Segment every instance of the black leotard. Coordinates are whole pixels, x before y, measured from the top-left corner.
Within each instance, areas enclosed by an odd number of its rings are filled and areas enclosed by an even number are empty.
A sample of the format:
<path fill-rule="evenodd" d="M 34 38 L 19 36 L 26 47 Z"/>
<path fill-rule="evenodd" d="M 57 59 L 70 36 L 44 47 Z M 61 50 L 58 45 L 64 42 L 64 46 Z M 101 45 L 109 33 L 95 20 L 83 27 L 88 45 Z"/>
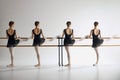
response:
<path fill-rule="evenodd" d="M 7 47 L 14 47 L 18 44 L 20 40 L 15 38 L 16 34 L 16 30 L 14 30 L 14 32 L 11 36 L 8 32 L 8 30 L 6 30 L 6 33 L 8 37 Z"/>
<path fill-rule="evenodd" d="M 99 38 L 98 36 L 100 35 L 100 29 L 99 32 L 97 35 L 95 35 L 94 30 L 93 28 L 92 33 L 93 40 L 92 47 L 95 48 L 99 46 L 103 43 L 104 40 Z"/>
<path fill-rule="evenodd" d="M 65 38 L 64 39 L 64 46 L 73 45 L 75 43 L 75 39 L 74 41 L 71 37 L 73 33 L 73 29 L 71 34 L 67 34 L 66 31 L 66 29 L 64 29 Z"/>
<path fill-rule="evenodd" d="M 41 39 L 42 29 L 40 29 L 40 33 L 39 34 L 35 34 L 34 29 L 32 31 L 33 35 L 34 33 L 33 45 L 34 46 L 39 46 L 45 42 L 45 40 L 46 39 L 42 38 Z"/>

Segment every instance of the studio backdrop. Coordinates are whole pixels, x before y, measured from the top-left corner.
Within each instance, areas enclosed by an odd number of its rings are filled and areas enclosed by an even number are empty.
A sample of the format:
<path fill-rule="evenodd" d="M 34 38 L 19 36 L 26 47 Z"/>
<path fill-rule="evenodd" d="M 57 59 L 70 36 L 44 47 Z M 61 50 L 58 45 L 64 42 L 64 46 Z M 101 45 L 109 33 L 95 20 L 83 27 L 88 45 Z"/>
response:
<path fill-rule="evenodd" d="M 61 35 L 63 31 L 66 27 L 66 23 L 67 21 L 71 21 L 72 23 L 71 28 L 73 28 L 75 37 L 84 37 L 84 36 L 89 34 L 91 29 L 95 28 L 94 27 L 93 25 L 94 21 L 98 21 L 99 23 L 99 27 L 97 28 L 101 29 L 101 33 L 103 37 L 105 37 L 120 36 L 120 0 L 0 0 L 0 37 L 5 37 L 6 35 L 6 31 L 9 27 L 8 25 L 9 21 L 14 21 L 15 23 L 15 28 L 19 37 L 31 37 L 31 33 L 33 28 L 35 27 L 34 24 L 35 21 L 40 21 L 40 29 L 41 27 L 46 38 L 47 37 L 54 37 L 58 35 Z M 91 65 L 96 62 L 95 61 L 96 57 L 94 49 L 91 47 L 70 47 L 71 63 L 73 65 Z M 14 50 L 14 57 L 15 65 L 32 65 L 36 64 L 37 59 L 36 58 L 36 54 L 34 48 L 35 47 L 15 47 Z M 119 64 L 120 58 L 120 46 L 116 47 L 117 46 L 113 46 L 111 47 L 99 47 L 100 60 L 100 64 L 103 65 L 115 64 Z M 39 47 L 39 51 L 40 55 L 41 65 L 57 65 L 58 63 L 58 48 L 56 47 Z M 0 65 L 5 65 L 9 64 L 10 60 L 10 56 L 8 48 L 4 47 L 0 47 Z M 83 44 L 91 45 L 92 43 L 92 39 L 87 39 L 89 40 L 78 41 L 73 45 L 85 45 Z M 106 40 L 103 44 L 103 45 L 110 44 L 120 44 L 120 39 L 112 39 L 108 41 Z M 18 45 L 32 45 L 33 41 L 32 39 L 31 39 L 26 42 L 23 42 Z M 50 41 L 46 40 L 46 42 L 42 45 L 51 44 L 56 44 L 57 46 L 57 40 Z M 6 45 L 8 41 L 4 39 L 0 39 L 0 44 Z M 67 63 L 66 53 L 64 49 L 64 64 Z"/>

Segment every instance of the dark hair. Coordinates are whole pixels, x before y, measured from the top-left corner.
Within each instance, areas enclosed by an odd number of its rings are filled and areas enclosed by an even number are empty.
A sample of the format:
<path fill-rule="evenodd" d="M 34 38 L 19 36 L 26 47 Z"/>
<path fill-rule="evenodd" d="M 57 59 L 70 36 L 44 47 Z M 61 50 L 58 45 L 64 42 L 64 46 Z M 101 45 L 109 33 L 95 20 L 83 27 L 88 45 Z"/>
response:
<path fill-rule="evenodd" d="M 39 25 L 39 21 L 35 21 L 35 26 L 38 26 Z"/>
<path fill-rule="evenodd" d="M 10 28 L 14 23 L 14 21 L 10 21 L 9 24 Z"/>
<path fill-rule="evenodd" d="M 99 24 L 96 20 L 94 23 L 94 26 L 97 26 Z"/>
<path fill-rule="evenodd" d="M 71 24 L 71 22 L 69 21 L 66 22 L 67 27 L 69 27 Z"/>

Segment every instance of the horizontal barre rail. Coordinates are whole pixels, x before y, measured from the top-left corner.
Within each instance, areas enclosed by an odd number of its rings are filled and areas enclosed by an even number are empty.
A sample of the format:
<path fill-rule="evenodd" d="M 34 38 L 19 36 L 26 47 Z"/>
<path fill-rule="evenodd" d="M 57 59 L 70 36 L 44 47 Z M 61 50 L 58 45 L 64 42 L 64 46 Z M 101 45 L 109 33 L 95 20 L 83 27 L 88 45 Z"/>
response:
<path fill-rule="evenodd" d="M 58 45 L 42 45 L 39 47 L 58 47 Z M 29 45 L 18 45 L 15 47 L 33 47 L 35 46 Z M 0 45 L 0 47 L 7 47 L 7 45 Z"/>
<path fill-rule="evenodd" d="M 115 46 L 118 47 L 116 46 L 120 47 L 120 44 L 112 44 L 110 45 L 102 45 L 99 47 L 111 47 Z M 54 47 L 63 46 L 65 45 L 42 45 L 39 47 Z M 91 47 L 93 45 L 72 45 L 74 46 L 69 46 L 72 47 Z M 18 47 L 35 47 L 31 45 L 17 45 L 19 46 L 15 46 Z M 0 45 L 0 47 L 7 47 L 7 45 Z"/>
<path fill-rule="evenodd" d="M 28 39 L 30 37 L 19 37 L 22 39 Z M 0 37 L 0 39 L 7 39 L 7 37 Z M 48 37 L 45 39 L 53 39 L 53 37 Z M 32 38 L 31 37 L 31 39 L 32 39 Z"/>
<path fill-rule="evenodd" d="M 111 37 L 102 37 L 102 39 L 110 39 Z M 46 37 L 46 39 L 52 39 L 56 37 L 54 37 Z M 112 37 L 113 40 L 114 39 L 120 39 L 120 37 Z M 26 39 L 30 37 L 28 37 L 19 37 L 22 39 Z M 75 39 L 84 39 L 81 37 L 75 37 Z M 8 39 L 5 37 L 0 37 L 0 39 Z M 56 39 L 63 39 L 60 37 L 58 38 Z M 91 38 L 85 38 L 88 39 L 93 39 Z"/>

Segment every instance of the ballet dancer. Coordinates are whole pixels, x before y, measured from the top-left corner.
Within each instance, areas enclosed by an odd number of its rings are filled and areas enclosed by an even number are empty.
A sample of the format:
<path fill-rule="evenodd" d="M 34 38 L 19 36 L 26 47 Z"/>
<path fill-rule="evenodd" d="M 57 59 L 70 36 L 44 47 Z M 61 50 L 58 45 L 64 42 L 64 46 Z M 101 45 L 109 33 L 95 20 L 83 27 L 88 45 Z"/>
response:
<path fill-rule="evenodd" d="M 92 36 L 93 41 L 92 42 L 92 46 L 94 49 L 96 53 L 96 57 L 97 59 L 95 64 L 92 65 L 95 66 L 98 64 L 99 60 L 99 56 L 98 47 L 103 43 L 103 39 L 101 37 L 101 33 L 100 29 L 97 28 L 99 23 L 96 21 L 94 23 L 94 30 L 93 28 L 90 32 L 90 36 L 89 34 L 88 38 L 91 38 Z M 88 37 L 86 37 L 86 38 L 87 38 Z"/>
<path fill-rule="evenodd" d="M 6 35 L 8 40 L 7 45 L 7 46 L 9 49 L 9 50 L 11 57 L 11 64 L 7 65 L 7 67 L 13 67 L 14 65 L 13 59 L 14 61 L 13 52 L 13 47 L 18 46 L 16 45 L 20 42 L 20 38 L 17 37 L 16 30 L 14 28 L 14 23 L 15 22 L 11 21 L 9 23 L 9 29 L 6 30 Z"/>
<path fill-rule="evenodd" d="M 42 29 L 40 29 L 39 22 L 40 21 L 36 21 L 35 23 L 35 27 L 32 31 L 32 33 L 33 45 L 35 49 L 37 57 L 38 62 L 39 63 L 35 65 L 35 67 L 39 67 L 40 65 L 40 58 L 39 54 L 38 47 L 45 42 L 45 38 L 43 34 Z"/>
<path fill-rule="evenodd" d="M 63 30 L 62 39 L 65 35 L 64 42 L 65 49 L 67 53 L 68 64 L 64 65 L 66 66 L 70 66 L 71 65 L 70 60 L 69 46 L 74 44 L 75 42 L 73 29 L 70 28 L 71 24 L 71 22 L 69 21 L 66 22 L 67 28 Z"/>

